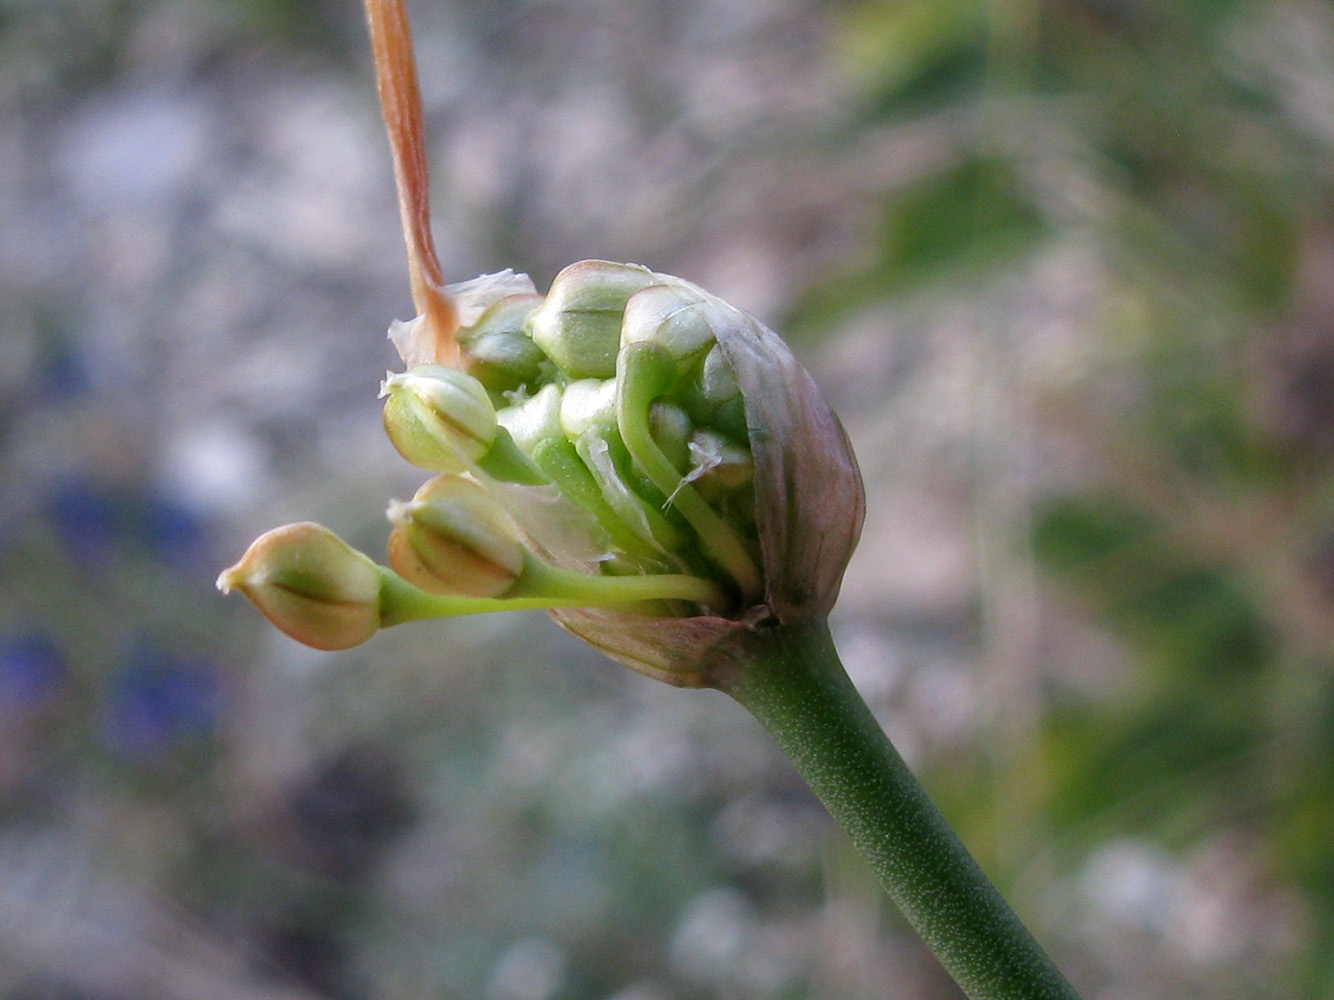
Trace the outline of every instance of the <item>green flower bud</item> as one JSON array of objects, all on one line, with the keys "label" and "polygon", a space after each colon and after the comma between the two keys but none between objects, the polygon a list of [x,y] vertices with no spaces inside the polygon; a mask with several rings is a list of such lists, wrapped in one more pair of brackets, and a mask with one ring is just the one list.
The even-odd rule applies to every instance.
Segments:
[{"label": "green flower bud", "polygon": [[424,313],[406,322],[396,321],[389,326],[388,335],[407,368],[428,364],[445,364],[458,346],[468,331],[478,326],[483,316],[497,303],[510,298],[536,297],[536,290],[528,276],[506,270],[451,285],[439,290],[452,305],[457,326],[452,337],[441,343],[441,331],[428,322],[431,317]]},{"label": "green flower bud", "polygon": [[513,585],[524,566],[524,551],[513,528],[485,487],[462,476],[440,476],[426,483],[408,503],[392,502],[387,515],[394,527],[389,540],[389,561],[392,568],[406,580],[427,592],[489,598],[503,596]]},{"label": "green flower bud", "polygon": [[497,412],[499,423],[507,430],[518,447],[531,455],[541,443],[551,440],[565,440],[565,433],[561,421],[563,402],[563,391],[558,385],[548,384],[543,386],[532,396]]},{"label": "green flower bud", "polygon": [[572,379],[607,378],[614,376],[626,303],[635,293],[656,283],[656,275],[642,267],[601,261],[583,261],[566,268],[557,275],[543,304],[532,315],[530,324],[533,341]]},{"label": "green flower bud", "polygon": [[510,295],[497,301],[484,311],[475,324],[459,332],[462,370],[477,379],[492,395],[513,391],[525,384],[538,381],[547,358],[528,333],[527,324],[533,312],[544,301],[540,295]]},{"label": "green flower bud", "polygon": [[566,387],[561,400],[560,415],[561,428],[570,440],[575,440],[590,432],[604,432],[616,428],[616,384],[614,380],[584,379],[572,383]]},{"label": "green flower bud", "polygon": [[682,387],[681,401],[697,425],[711,426],[739,441],[748,440],[749,432],[746,423],[744,400],[734,374],[724,358],[722,349],[716,343],[706,354],[698,371],[693,373]]},{"label": "green flower bud", "polygon": [[335,534],[318,524],[304,522],[273,529],[254,541],[238,563],[221,573],[216,584],[223,593],[239,589],[277,627],[296,640],[320,650],[338,650],[353,647],[369,639],[380,627],[381,571],[369,557],[351,548]]},{"label": "green flower bud", "polygon": [[700,394],[703,399],[715,405],[721,405],[732,400],[741,400],[741,392],[735,375],[726,360],[720,347],[716,345],[704,357],[699,380]]},{"label": "green flower bud", "polygon": [[702,357],[716,342],[716,333],[712,325],[707,300],[679,285],[658,284],[637,293],[626,305],[621,336],[622,346],[646,342],[657,344],[684,370],[692,360]]},{"label": "green flower bud", "polygon": [[470,375],[441,365],[424,364],[398,374],[390,373],[382,385],[380,395],[385,398],[384,423],[390,438],[400,454],[415,465],[438,472],[462,472],[478,461],[492,446],[497,434],[497,415],[484,386]]}]

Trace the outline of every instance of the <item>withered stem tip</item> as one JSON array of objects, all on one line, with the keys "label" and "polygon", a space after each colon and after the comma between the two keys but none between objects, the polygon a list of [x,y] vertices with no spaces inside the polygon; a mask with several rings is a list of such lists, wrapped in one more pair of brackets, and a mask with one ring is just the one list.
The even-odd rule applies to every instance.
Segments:
[{"label": "withered stem tip", "polygon": [[457,309],[449,296],[431,230],[429,177],[424,138],[423,113],[411,31],[404,0],[365,0],[365,5],[381,107],[390,143],[414,300],[418,313],[422,313],[436,343],[436,361],[450,365],[457,361]]}]

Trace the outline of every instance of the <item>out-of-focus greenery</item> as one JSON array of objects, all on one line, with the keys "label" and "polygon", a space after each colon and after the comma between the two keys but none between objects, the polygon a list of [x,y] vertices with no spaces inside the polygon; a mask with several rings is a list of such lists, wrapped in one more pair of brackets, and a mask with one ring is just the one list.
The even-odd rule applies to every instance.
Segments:
[{"label": "out-of-focus greenery", "polygon": [[[1320,1],[1154,3],[1123,0],[869,0],[841,3],[414,0],[444,250],[451,278],[514,265],[544,282],[577,256],[629,257],[701,282],[783,329],[830,389],[860,452],[871,498],[867,535],[833,624],[852,674],[963,833],[1089,996],[1334,996],[1334,341],[1334,18]],[[0,993],[22,999],[459,997],[498,1000],[951,996],[807,792],[734,705],[661,687],[600,661],[537,615],[400,628],[347,655],[308,654],[211,589],[212,577],[262,528],[312,516],[378,552],[382,501],[417,484],[382,438],[373,391],[392,355],[380,332],[408,307],[392,191],[355,2],[0,1],[0,222],[0,454]]]}]

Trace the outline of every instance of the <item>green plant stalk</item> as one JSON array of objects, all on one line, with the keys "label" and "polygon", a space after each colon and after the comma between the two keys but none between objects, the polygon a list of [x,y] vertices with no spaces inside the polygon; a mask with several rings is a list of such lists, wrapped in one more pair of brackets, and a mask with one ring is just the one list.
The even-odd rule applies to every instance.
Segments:
[{"label": "green plant stalk", "polygon": [[965,993],[976,1000],[1080,1000],[1076,993],[976,862],[907,767],[852,684],[839,659],[824,619],[798,625],[753,630],[727,650],[710,680],[751,712],[782,748],[856,846],[866,855],[888,893]]}]

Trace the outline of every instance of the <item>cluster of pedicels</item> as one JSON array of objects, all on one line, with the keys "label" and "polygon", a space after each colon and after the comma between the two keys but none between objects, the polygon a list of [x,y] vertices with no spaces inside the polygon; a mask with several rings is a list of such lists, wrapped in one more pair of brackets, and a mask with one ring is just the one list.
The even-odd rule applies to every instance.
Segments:
[{"label": "cluster of pedicels", "polygon": [[326,528],[306,522],[266,532],[218,581],[222,590],[240,589],[283,631],[316,649],[340,649],[360,644],[381,628],[412,620],[519,608],[545,608],[565,627],[621,662],[675,684],[704,684],[709,652],[738,632],[827,615],[858,536],[865,504],[858,468],[838,420],[782,341],[758,321],[691,283],[635,265],[586,260],[562,270],[542,296],[528,278],[508,271],[445,287],[431,239],[416,73],[402,0],[366,0],[381,96],[395,162],[415,300],[422,315],[389,328],[406,370],[388,375],[381,388],[387,434],[403,457],[434,474],[409,501],[389,504],[388,567],[353,549]]}]

